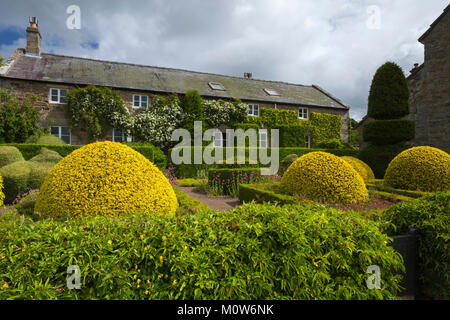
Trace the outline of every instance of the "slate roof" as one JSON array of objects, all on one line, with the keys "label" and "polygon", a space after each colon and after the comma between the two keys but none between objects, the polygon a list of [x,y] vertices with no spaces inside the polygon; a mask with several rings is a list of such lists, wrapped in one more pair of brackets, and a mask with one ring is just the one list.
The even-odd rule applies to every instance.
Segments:
[{"label": "slate roof", "polygon": [[[42,53],[40,58],[26,55],[23,49],[18,49],[0,71],[0,77],[18,79],[81,85],[94,85],[133,90],[184,94],[187,90],[196,89],[202,96],[220,98],[232,98],[236,97],[242,100],[251,100],[263,102],[307,105],[348,110],[348,105],[316,85],[307,86],[282,82],[242,78],[230,76],[167,68],[89,59]],[[218,91],[210,88],[208,82],[218,82],[225,87],[227,91]],[[279,92],[281,96],[270,96],[263,89],[274,89]]]}]

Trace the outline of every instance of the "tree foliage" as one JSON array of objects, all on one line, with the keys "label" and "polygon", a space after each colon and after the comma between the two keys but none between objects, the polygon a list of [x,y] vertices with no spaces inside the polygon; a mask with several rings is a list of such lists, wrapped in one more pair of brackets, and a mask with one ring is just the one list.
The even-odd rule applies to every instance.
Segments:
[{"label": "tree foliage", "polygon": [[7,90],[1,89],[0,92],[0,142],[12,143],[13,142],[23,143],[29,137],[36,133],[40,120],[40,113],[32,107],[32,100],[26,99],[21,102]]},{"label": "tree foliage", "polygon": [[409,114],[409,91],[407,81],[401,68],[396,64],[392,62],[387,62],[378,68],[373,78],[368,99],[368,116],[378,120],[399,118],[408,114]]}]

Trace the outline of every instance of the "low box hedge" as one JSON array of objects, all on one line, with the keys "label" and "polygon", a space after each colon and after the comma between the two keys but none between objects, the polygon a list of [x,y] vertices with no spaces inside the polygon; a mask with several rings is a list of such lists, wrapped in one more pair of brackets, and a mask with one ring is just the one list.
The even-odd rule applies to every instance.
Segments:
[{"label": "low box hedge", "polygon": [[400,195],[411,198],[419,198],[424,196],[430,194],[429,192],[416,191],[410,190],[405,190],[397,189],[390,187],[384,185],[382,179],[377,179],[377,180],[370,182],[366,183],[367,188],[370,189],[386,192],[394,194]]},{"label": "low box hedge", "polygon": [[[58,152],[63,158],[69,154],[73,151],[83,146],[80,145],[52,145],[30,144],[6,144],[9,146],[13,146],[19,149],[23,156],[25,160],[29,160],[34,157],[40,154],[42,148],[46,148]],[[161,168],[165,166],[167,162],[166,158],[163,152],[157,147],[146,144],[136,144],[130,143],[129,146],[133,149],[140,153],[149,160],[157,166]]]},{"label": "low box hedge", "polygon": [[243,202],[249,202],[254,201],[258,203],[266,202],[277,203],[281,205],[289,204],[293,204],[297,202],[292,196],[278,193],[270,190],[270,186],[263,187],[253,184],[240,184],[238,194],[239,200]]}]

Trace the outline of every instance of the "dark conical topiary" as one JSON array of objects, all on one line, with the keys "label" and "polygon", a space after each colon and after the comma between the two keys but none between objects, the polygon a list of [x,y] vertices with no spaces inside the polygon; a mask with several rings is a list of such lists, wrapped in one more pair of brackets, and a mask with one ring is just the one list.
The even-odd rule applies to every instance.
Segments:
[{"label": "dark conical topiary", "polygon": [[409,113],[409,91],[407,81],[401,68],[396,64],[392,62],[387,62],[378,68],[373,78],[368,99],[368,116],[378,120],[401,118]]}]

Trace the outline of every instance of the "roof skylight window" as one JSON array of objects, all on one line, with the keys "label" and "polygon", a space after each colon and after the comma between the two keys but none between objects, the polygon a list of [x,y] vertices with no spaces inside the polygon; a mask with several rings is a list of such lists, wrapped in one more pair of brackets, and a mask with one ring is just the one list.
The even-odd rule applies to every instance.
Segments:
[{"label": "roof skylight window", "polygon": [[277,91],[273,89],[271,89],[265,88],[264,90],[268,95],[273,96],[280,96],[280,93]]},{"label": "roof skylight window", "polygon": [[208,83],[210,87],[214,90],[226,91],[226,90],[222,84],[213,82],[210,82]]}]

